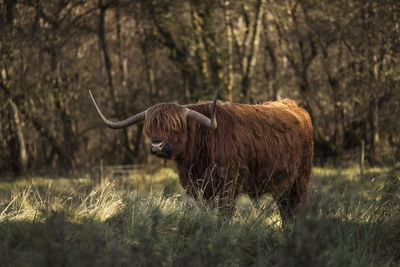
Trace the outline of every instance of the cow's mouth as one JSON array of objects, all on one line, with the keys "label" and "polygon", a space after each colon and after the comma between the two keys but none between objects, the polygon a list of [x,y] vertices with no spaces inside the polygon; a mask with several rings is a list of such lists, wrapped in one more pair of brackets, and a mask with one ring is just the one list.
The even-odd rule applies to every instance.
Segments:
[{"label": "cow's mouth", "polygon": [[161,152],[153,152],[152,154],[158,157],[165,159],[169,159],[171,155],[171,153],[164,152],[160,151]]}]

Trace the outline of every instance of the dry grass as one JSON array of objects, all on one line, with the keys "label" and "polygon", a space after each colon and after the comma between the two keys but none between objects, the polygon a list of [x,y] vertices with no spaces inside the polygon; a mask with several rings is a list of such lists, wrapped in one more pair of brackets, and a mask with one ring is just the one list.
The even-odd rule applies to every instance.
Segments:
[{"label": "dry grass", "polygon": [[314,176],[308,205],[303,209],[294,223],[283,230],[275,205],[270,198],[266,197],[259,208],[255,208],[248,198],[241,197],[234,217],[230,220],[220,217],[216,211],[195,203],[184,195],[178,183],[176,174],[168,169],[161,169],[152,174],[140,173],[125,179],[107,179],[100,185],[94,185],[89,178],[73,179],[55,179],[33,178],[10,183],[0,183],[0,265],[11,266],[220,266],[399,266],[400,259],[400,176],[397,168],[375,168],[366,170],[364,179],[360,180],[358,169],[354,168],[314,168]]}]

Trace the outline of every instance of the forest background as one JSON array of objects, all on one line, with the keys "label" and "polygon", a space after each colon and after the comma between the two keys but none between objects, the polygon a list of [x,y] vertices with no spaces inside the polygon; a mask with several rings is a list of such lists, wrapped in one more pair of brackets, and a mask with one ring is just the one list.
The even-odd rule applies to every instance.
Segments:
[{"label": "forest background", "polygon": [[221,100],[245,103],[260,103],[286,97],[295,100],[310,113],[314,124],[315,160],[317,164],[332,160],[358,160],[361,144],[365,142],[366,162],[374,165],[398,162],[400,158],[400,2],[396,0],[342,0],[330,1],[308,0],[249,0],[245,1],[149,0],[136,1],[118,0],[93,0],[89,1],[69,0],[46,1],[36,0],[2,0],[0,7],[0,176],[16,175],[47,169],[70,172],[96,166],[103,160],[106,165],[123,164],[153,164],[159,160],[148,158],[148,151],[141,124],[119,131],[107,130],[97,116],[88,96],[88,89],[92,90],[106,116],[120,120],[160,102],[172,102],[184,104],[210,100],[217,89]]}]

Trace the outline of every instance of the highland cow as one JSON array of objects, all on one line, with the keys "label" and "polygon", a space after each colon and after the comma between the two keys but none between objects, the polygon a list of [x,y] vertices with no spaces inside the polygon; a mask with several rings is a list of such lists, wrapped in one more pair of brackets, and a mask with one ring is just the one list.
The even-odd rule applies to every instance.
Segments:
[{"label": "highland cow", "polygon": [[292,219],[299,204],[305,203],[311,174],[313,143],[312,137],[313,129],[309,114],[292,100],[286,99],[254,105],[216,102],[216,95],[213,102],[185,105],[165,103],[157,104],[138,114],[120,122],[111,122],[103,116],[89,90],[91,98],[100,117],[108,127],[119,129],[144,120],[144,133],[151,140],[150,153],[159,157],[175,161],[179,174],[179,182],[190,196],[212,203],[216,200],[222,213],[231,215],[238,197],[241,193],[248,194],[255,202],[265,193],[271,193],[276,201],[283,222]]}]

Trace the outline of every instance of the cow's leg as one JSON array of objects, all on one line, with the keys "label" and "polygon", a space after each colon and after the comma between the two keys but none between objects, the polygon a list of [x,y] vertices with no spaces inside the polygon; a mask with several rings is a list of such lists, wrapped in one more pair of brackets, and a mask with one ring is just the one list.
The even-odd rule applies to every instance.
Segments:
[{"label": "cow's leg", "polygon": [[206,171],[204,176],[200,179],[196,179],[188,172],[184,169],[180,170],[179,175],[179,181],[181,185],[185,190],[187,195],[191,197],[196,200],[200,207],[204,207],[206,206],[212,209],[216,206],[216,199],[217,193],[214,184],[211,184],[214,182],[212,178],[213,172],[212,173],[213,168],[209,167]]},{"label": "cow's leg", "polygon": [[287,224],[289,221],[293,220],[294,216],[294,211],[298,204],[298,200],[293,196],[292,195],[290,191],[284,191],[277,196],[275,197],[280,214],[282,222],[283,225]]},{"label": "cow's leg", "polygon": [[227,217],[232,217],[235,211],[236,202],[239,195],[239,188],[237,179],[231,178],[233,179],[226,179],[223,186],[222,187],[219,191],[218,196],[218,204],[219,210],[221,214]]},{"label": "cow's leg", "polygon": [[250,192],[249,194],[248,192],[248,195],[252,202],[255,208],[258,209],[260,208],[259,194],[257,193]]},{"label": "cow's leg", "polygon": [[293,220],[297,209],[300,204],[304,204],[306,202],[307,194],[307,184],[303,184],[296,182],[290,189],[279,194],[275,196],[282,221],[283,225]]},{"label": "cow's leg", "polygon": [[304,150],[302,159],[299,170],[299,174],[293,185],[286,191],[275,196],[278,206],[282,220],[283,224],[285,224],[294,218],[296,210],[300,204],[305,204],[307,199],[308,188],[310,181],[312,165],[312,143]]},{"label": "cow's leg", "polygon": [[277,203],[278,208],[282,222],[282,225],[285,225],[288,221],[292,219],[293,215],[293,214],[290,208],[288,193],[286,191],[282,193],[281,193],[277,196],[275,196],[275,199]]},{"label": "cow's leg", "polygon": [[220,214],[226,217],[232,217],[235,211],[236,202],[238,197],[238,193],[237,192],[233,192],[225,191],[226,192],[221,192],[219,195],[218,202],[218,206]]},{"label": "cow's leg", "polygon": [[295,213],[297,208],[301,202],[302,198],[299,196],[299,192],[298,187],[296,182],[292,187],[276,196],[275,198],[277,202],[278,207],[283,225],[287,225],[286,224],[294,219]]},{"label": "cow's leg", "polygon": [[306,147],[304,151],[299,174],[299,178],[297,180],[297,184],[296,193],[302,204],[305,204],[307,200],[308,190],[309,185],[311,177],[312,167],[312,156],[313,146],[311,141],[310,144]]},{"label": "cow's leg", "polygon": [[216,204],[216,197],[213,193],[205,192],[202,195],[202,200],[203,202],[208,208],[213,209],[215,208]]}]

